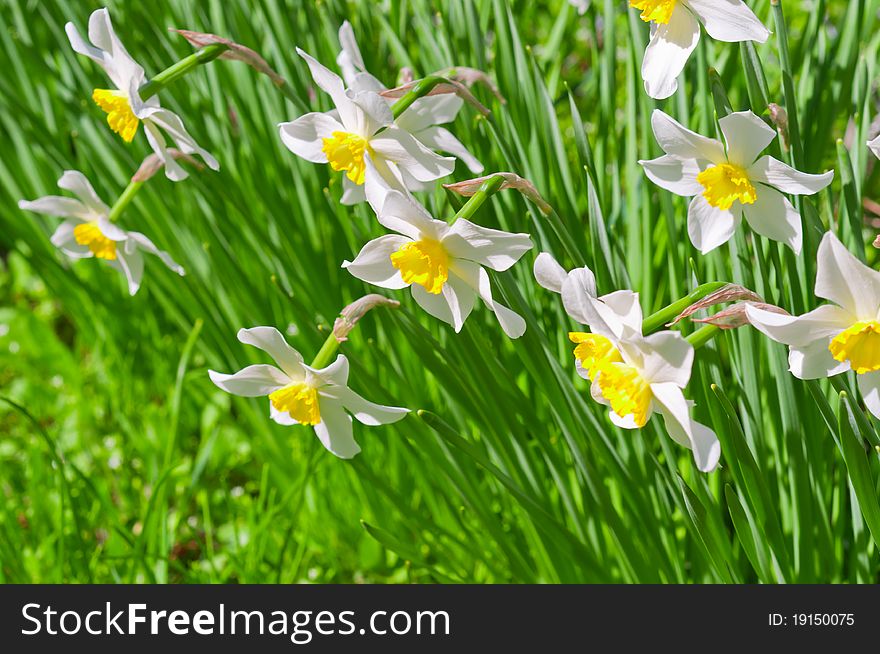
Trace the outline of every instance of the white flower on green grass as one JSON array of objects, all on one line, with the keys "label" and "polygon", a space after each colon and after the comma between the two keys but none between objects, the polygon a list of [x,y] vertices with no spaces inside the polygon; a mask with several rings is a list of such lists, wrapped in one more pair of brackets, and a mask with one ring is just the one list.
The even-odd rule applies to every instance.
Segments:
[{"label": "white flower on green grass", "polygon": [[85,41],[72,22],[67,22],[65,29],[73,50],[93,60],[103,68],[114,85],[115,89],[95,89],[92,96],[94,100],[107,114],[107,121],[111,129],[122,137],[125,142],[131,142],[135,136],[139,125],[142,121],[149,144],[165,165],[166,175],[170,180],[178,181],[186,178],[188,174],[167,151],[168,147],[166,136],[170,137],[178,149],[187,154],[198,154],[214,171],[220,167],[217,161],[190,136],[178,115],[160,106],[159,100],[155,95],[145,100],[140,99],[139,89],[146,81],[144,69],[133,60],[114,32],[107,8],[102,8],[93,12],[89,19],[88,35],[91,44]]},{"label": "white flower on green grass", "polygon": [[534,272],[538,284],[551,291],[561,294],[566,311],[573,320],[590,328],[590,332],[569,332],[569,339],[576,344],[574,352],[578,374],[591,382],[591,397],[610,408],[609,417],[615,425],[627,429],[643,428],[655,410],[662,415],[668,434],[679,444],[691,449],[697,467],[704,472],[713,471],[720,457],[720,442],[710,428],[691,419],[690,404],[683,392],[690,379],[694,355],[694,347],[677,332],[664,331],[642,336],[642,313],[637,293],[624,289],[597,298],[595,278],[591,270],[585,267],[567,272],[547,253],[542,253],[535,259]]},{"label": "white flower on green grass", "polygon": [[802,244],[802,227],[800,215],[783,193],[798,195],[812,195],[829,185],[833,178],[833,171],[818,175],[800,172],[768,155],[758,158],[760,154],[775,138],[776,132],[751,111],[733,113],[720,119],[719,123],[726,143],[694,133],[660,110],[655,110],[652,116],[653,133],[665,155],[651,161],[639,161],[649,179],[662,188],[681,196],[693,197],[688,210],[688,232],[693,245],[705,254],[729,240],[744,216],[750,227],[760,235],[786,244],[796,253],[800,252]]},{"label": "white flower on green grass", "polygon": [[125,276],[130,294],[134,296],[140,287],[144,268],[143,252],[155,255],[171,270],[182,276],[186,273],[167,253],[158,249],[151,240],[141,233],[123,230],[109,220],[109,208],[97,195],[86,177],[79,171],[70,170],[64,172],[58,183],[59,188],[72,192],[77,197],[47,196],[31,201],[21,201],[17,204],[21,209],[67,219],[56,229],[50,241],[65,254],[73,259],[92,258],[101,259]]},{"label": "white flower on green grass", "polygon": [[651,39],[645,51],[641,70],[646,92],[653,98],[664,99],[675,93],[678,85],[677,79],[682,72],[690,55],[696,47],[700,37],[700,22],[710,36],[717,40],[727,42],[755,41],[764,43],[771,33],[742,0],[629,0],[630,6],[642,11],[641,20],[651,23]]},{"label": "white flower on green grass", "polygon": [[383,227],[398,233],[380,237],[367,243],[352,262],[345,261],[342,266],[359,279],[384,288],[399,289],[410,287],[414,300],[429,314],[451,325],[458,333],[471,312],[478,296],[495,315],[505,333],[511,338],[518,338],[525,332],[526,324],[522,317],[493,298],[489,276],[485,268],[503,272],[515,264],[533,245],[528,234],[516,234],[482,227],[460,217],[453,225],[433,218],[416,200],[395,190],[382,190],[379,186],[374,195],[372,182],[368,182],[367,195]]},{"label": "white flower on green grass", "polygon": [[868,146],[879,159],[880,157],[880,134],[874,139],[867,143]]},{"label": "white flower on green grass", "polygon": [[801,379],[825,378],[851,370],[856,373],[860,391],[867,407],[874,416],[880,418],[880,273],[868,267],[851,254],[832,232],[826,232],[817,251],[817,273],[814,291],[817,296],[831,302],[800,316],[782,315],[747,305],[746,311],[750,323],[773,340],[789,345],[789,364],[791,373]]},{"label": "white flower on green grass", "polygon": [[[424,145],[433,150],[446,152],[462,160],[472,173],[478,174],[483,171],[483,166],[452,133],[441,125],[453,122],[465,102],[457,95],[448,93],[424,97],[417,100],[395,120],[396,125],[413,136]],[[337,58],[337,64],[342,72],[342,76],[349,89],[355,92],[362,91],[372,91],[378,93],[388,88],[366,70],[360,50],[350,23],[346,20],[340,28],[338,34],[342,50]],[[408,189],[416,191],[422,184],[414,179],[406,179],[405,184]],[[389,104],[393,104],[394,100],[389,98]]]},{"label": "white flower on green grass", "polygon": [[455,158],[439,156],[417,140],[412,134],[395,124],[391,110],[386,100],[373,91],[356,91],[346,88],[341,78],[298,48],[297,53],[308,63],[314,82],[330,96],[336,108],[327,113],[313,112],[279,125],[281,138],[286,147],[295,154],[311,162],[329,164],[334,171],[344,171],[342,203],[353,204],[365,200],[363,186],[368,173],[365,161],[369,156],[374,165],[370,174],[379,174],[387,185],[405,190],[408,179],[419,183],[430,182],[450,174],[454,170]]},{"label": "white flower on green grass", "polygon": [[270,355],[277,365],[259,364],[249,366],[231,375],[208,371],[212,382],[226,392],[243,397],[269,397],[271,419],[282,425],[310,425],[325,448],[340,458],[350,459],[361,451],[353,436],[352,416],[363,424],[372,426],[397,422],[408,413],[408,409],[374,404],[348,388],[349,363],[345,355],[338,355],[333,363],[322,369],[315,369],[305,364],[301,355],[289,345],[279,331],[272,327],[261,326],[238,331],[238,341],[258,348]]}]

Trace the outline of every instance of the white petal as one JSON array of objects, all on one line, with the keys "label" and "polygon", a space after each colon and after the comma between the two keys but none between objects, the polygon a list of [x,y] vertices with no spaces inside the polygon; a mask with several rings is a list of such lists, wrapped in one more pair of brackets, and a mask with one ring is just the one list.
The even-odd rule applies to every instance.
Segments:
[{"label": "white petal", "polygon": [[336,131],[344,131],[344,127],[334,118],[326,113],[313,112],[304,115],[293,121],[279,124],[279,129],[282,142],[293,153],[311,162],[318,163],[327,163],[327,158],[323,148],[323,139],[328,138]]},{"label": "white petal", "polygon": [[539,285],[548,290],[557,293],[561,293],[563,284],[567,276],[565,269],[554,259],[552,255],[546,252],[541,252],[534,261],[533,270],[534,275]]},{"label": "white petal", "polygon": [[642,376],[650,383],[671,383],[681,388],[685,387],[689,381],[694,357],[694,348],[679,332],[662,331],[650,335],[641,340],[637,341],[643,352]]},{"label": "white petal", "polygon": [[453,315],[445,296],[442,294],[432,294],[427,292],[421,285],[414,284],[410,286],[412,296],[418,305],[431,316],[448,324],[454,326],[454,320]]},{"label": "white petal", "polygon": [[[162,130],[170,136],[179,150],[187,154],[200,156],[209,168],[219,170],[219,164],[213,156],[199,145],[186,130],[179,116],[167,109],[161,108],[149,108],[143,118],[148,137],[154,150],[163,161],[166,169],[166,176],[174,181],[178,181],[179,173],[171,169],[179,166],[173,157],[167,156],[164,146],[164,139],[161,140],[161,146],[155,130],[149,129],[154,126]],[[149,139],[151,133],[154,139]]]},{"label": "white petal", "polygon": [[316,369],[304,364],[302,366],[306,373],[306,382],[315,388],[319,388],[325,385],[336,385],[343,386],[347,385],[349,374],[349,363],[347,358],[343,355],[338,355],[335,361],[326,367],[321,369]]},{"label": "white petal", "polygon": [[287,412],[279,412],[270,401],[270,418],[278,424],[285,426],[290,426],[300,424]]},{"label": "white petal", "polygon": [[747,303],[745,307],[747,319],[754,327],[775,341],[797,347],[807,346],[816,341],[821,340],[827,345],[828,339],[836,335],[856,322],[855,318],[845,310],[833,305],[823,305],[801,316],[791,316],[768,311]]},{"label": "white petal", "polygon": [[[449,153],[462,161],[472,173],[479,174],[484,170],[484,166],[449,130],[438,126],[431,126],[415,132],[411,132],[415,138],[431,150]],[[404,117],[409,112],[404,112]]]},{"label": "white petal", "polygon": [[336,62],[342,72],[344,81],[348,86],[352,86],[352,82],[357,74],[365,71],[365,66],[351,24],[345,20],[338,30],[338,37],[340,42],[341,50],[337,57]]},{"label": "white petal", "polygon": [[653,160],[642,160],[638,162],[643,168],[647,177],[657,185],[664,189],[681,196],[688,197],[702,193],[704,188],[696,179],[701,170],[698,161],[694,159],[683,159],[670,155],[665,155]]},{"label": "white petal", "polygon": [[699,41],[700,30],[698,21],[681,3],[677,3],[668,23],[656,26],[644,54],[641,72],[647,94],[651,97],[657,99],[667,98],[675,92],[678,86],[677,79],[682,72],[689,57]]},{"label": "white petal", "polygon": [[497,271],[506,271],[519,260],[533,245],[529,235],[521,233],[512,233],[480,226],[462,218],[457,220],[444,237],[442,242],[449,254],[454,258],[472,261]]},{"label": "white petal", "polygon": [[72,170],[66,170],[58,181],[59,188],[72,192],[84,205],[90,209],[97,215],[107,215],[109,212],[109,207],[99,198],[91,184],[84,174],[78,171]]},{"label": "white petal", "polygon": [[877,157],[880,158],[880,136],[877,137],[867,143],[868,147],[872,150]]},{"label": "white petal", "polygon": [[704,25],[708,34],[714,39],[727,42],[755,41],[765,43],[771,33],[742,0],[687,0],[688,4]]},{"label": "white petal", "polygon": [[748,169],[755,161],[760,153],[769,146],[776,136],[776,131],[770,127],[760,118],[750,111],[732,113],[720,119],[719,124],[727,145],[727,157],[730,162]]},{"label": "white petal", "polygon": [[419,240],[424,235],[438,236],[436,222],[420,203],[413,198],[393,189],[387,189],[381,208],[377,213],[377,220],[386,228],[397,232],[414,240]]},{"label": "white petal", "polygon": [[103,51],[88,43],[80,34],[76,27],[72,22],[65,23],[65,30],[72,48],[77,53],[88,57],[103,67],[105,66],[105,59]]},{"label": "white petal", "polygon": [[367,242],[352,262],[344,261],[342,267],[348,270],[352,275],[361,280],[384,288],[395,289],[406,288],[409,284],[403,281],[400,272],[392,265],[390,256],[411,240],[406,237],[397,235],[387,235]]},{"label": "white petal", "polygon": [[757,181],[774,187],[780,191],[794,195],[812,195],[828,186],[833,180],[834,172],[830,171],[823,174],[810,174],[801,172],[768,155],[758,159],[748,171],[749,177],[753,182]]},{"label": "white petal", "polygon": [[393,115],[387,101],[376,93],[371,91],[362,91],[354,94],[352,101],[358,111],[355,112],[357,123],[353,129],[349,125],[349,130],[364,136],[374,135],[380,129],[393,123]]},{"label": "white petal", "polygon": [[361,451],[353,436],[352,418],[347,414],[341,404],[328,399],[319,402],[321,417],[321,422],[314,427],[314,431],[324,447],[339,458],[348,459],[352,458]]},{"label": "white petal", "polygon": [[138,232],[127,232],[126,235],[130,241],[136,243],[138,247],[156,256],[171,270],[179,275],[184,276],[185,272],[184,268],[174,261],[174,259],[166,252],[158,249],[149,238]]},{"label": "white petal", "polygon": [[260,326],[252,328],[238,330],[237,337],[240,342],[257,348],[267,353],[279,366],[292,381],[300,381],[304,379],[305,373],[302,355],[289,345],[284,337],[276,328],[268,326]]},{"label": "white petal", "polygon": [[[357,115],[358,111],[345,91],[342,79],[301,49],[297,48],[297,53],[306,61],[313,79],[319,88],[329,94],[338,112],[341,123],[346,127],[346,131],[352,131],[353,126],[357,124]],[[359,135],[366,136],[364,133]]]},{"label": "white petal", "polygon": [[567,274],[561,285],[562,300],[566,311],[571,318],[582,324],[588,324],[593,314],[593,310],[589,300],[596,297],[597,291],[594,273],[588,267],[582,267],[571,271]]},{"label": "white petal", "polygon": [[68,256],[75,259],[90,258],[94,256],[88,247],[77,242],[74,235],[74,229],[77,223],[70,221],[64,221],[54,232],[50,240],[52,244],[63,252]]},{"label": "white petal", "polygon": [[89,39],[95,47],[87,46],[83,41],[72,25],[66,29],[69,39],[74,50],[97,61],[105,70],[118,89],[127,91],[132,80],[142,83],[144,76],[143,68],[132,59],[116,35],[106,7],[95,11],[90,15],[88,29]]},{"label": "white petal", "polygon": [[122,248],[117,247],[117,259],[109,262],[111,266],[120,270],[126,278],[130,295],[134,296],[139,289],[143,278],[144,263],[142,254],[135,248],[131,251],[124,247]]},{"label": "white petal", "polygon": [[803,234],[802,223],[800,215],[788,199],[775,189],[764,185],[760,185],[756,188],[757,198],[753,204],[741,204],[747,222],[754,231],[768,238],[785,244],[792,249],[795,254],[799,254],[802,247]]},{"label": "white petal", "polygon": [[720,443],[712,430],[691,418],[688,404],[680,388],[672,383],[651,384],[651,389],[660,412],[662,413],[667,430],[672,438],[680,443],[687,441],[692,451],[696,465],[703,472],[710,472],[715,469],[719,460],[721,451]]},{"label": "white petal", "polygon": [[790,372],[799,379],[812,379],[827,378],[850,370],[850,365],[848,361],[841,362],[834,359],[829,349],[829,338],[812,342],[802,347],[790,347],[788,360]]},{"label": "white petal", "polygon": [[221,389],[232,394],[245,397],[256,397],[267,396],[273,392],[290,384],[290,381],[282,371],[270,365],[262,364],[249,366],[231,375],[209,370],[209,375],[212,382]]},{"label": "white petal", "polygon": [[61,196],[46,196],[32,201],[22,200],[18,202],[18,207],[23,210],[30,211],[47,215],[61,217],[75,217],[87,221],[90,217],[90,210],[82,203],[77,199]]},{"label": "white petal", "polygon": [[409,409],[376,404],[369,401],[345,386],[328,386],[321,389],[320,394],[321,398],[329,398],[339,403],[360,422],[365,425],[374,426],[393,423],[399,421],[409,413]]},{"label": "white petal", "polygon": [[[688,232],[692,243],[702,254],[706,254],[729,240],[740,223],[741,217],[741,211],[737,210],[735,214],[730,210],[724,211],[710,205],[702,195],[694,196],[689,206],[688,213]],[[735,203],[734,208],[740,208],[739,203]]]},{"label": "white petal", "polygon": [[405,171],[420,182],[429,182],[448,175],[455,169],[455,159],[451,157],[443,157],[434,153],[416,140],[412,135],[396,127],[389,127],[370,141],[370,145],[374,152],[376,157],[381,157],[395,163],[400,169]]},{"label": "white petal", "polygon": [[[640,335],[643,317],[638,293],[628,290],[619,290],[599,297],[598,300],[602,303],[616,315],[620,322],[632,332]],[[603,310],[601,315],[606,315]]]},{"label": "white petal", "polygon": [[396,121],[397,125],[402,129],[414,135],[431,126],[446,124],[454,120],[463,105],[463,100],[455,94],[439,94],[432,96],[425,96],[415,101]]},{"label": "white petal", "polygon": [[858,386],[864,402],[867,408],[874,417],[880,418],[880,372],[872,372],[858,375],[857,376]]},{"label": "white petal", "polygon": [[836,303],[860,320],[876,320],[880,304],[880,273],[866,266],[847,250],[832,232],[826,232],[820,244],[817,256],[817,274],[815,288],[815,295]]},{"label": "white petal", "polygon": [[351,181],[347,176],[343,175],[342,178],[343,193],[340,199],[341,204],[349,206],[355,205],[365,201],[367,198],[365,194],[366,185],[358,185]]},{"label": "white petal", "polygon": [[652,114],[652,129],[655,137],[662,150],[667,154],[683,159],[694,159],[718,163],[726,162],[726,156],[723,145],[718,140],[705,137],[686,128],[661,110],[657,109]]},{"label": "white petal", "polygon": [[[637,429],[640,427],[635,423],[635,418],[633,414],[629,414],[623,417],[620,416],[611,409],[608,414],[611,421],[614,425],[620,428],[630,430]],[[653,409],[651,407],[648,412],[648,418],[653,413]]]},{"label": "white petal", "polygon": [[522,336],[525,332],[527,327],[525,321],[520,315],[503,305],[493,299],[491,289],[491,283],[488,274],[483,268],[479,268],[479,286],[478,291],[481,298],[488,308],[493,311],[503,330],[508,337],[512,339],[516,339]]}]

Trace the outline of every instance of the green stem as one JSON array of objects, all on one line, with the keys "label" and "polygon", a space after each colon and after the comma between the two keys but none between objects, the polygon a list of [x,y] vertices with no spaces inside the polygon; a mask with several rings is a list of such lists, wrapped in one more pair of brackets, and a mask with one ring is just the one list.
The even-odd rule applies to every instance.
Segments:
[{"label": "green stem", "polygon": [[720,328],[714,325],[705,325],[695,332],[687,336],[686,339],[695,349],[698,349],[707,343],[719,333],[722,332]]},{"label": "green stem", "polygon": [[117,221],[122,212],[128,205],[144,183],[143,181],[139,181],[131,180],[127,186],[111,208],[108,217],[109,221],[113,222]]},{"label": "green stem", "polygon": [[198,66],[214,60],[229,48],[224,44],[212,44],[182,59],[159,73],[138,90],[143,101],[156,94],[173,82],[189,73]]},{"label": "green stem", "polygon": [[788,40],[788,32],[780,0],[771,0],[777,35],[777,40],[782,71],[783,93],[788,118],[789,138],[793,166],[797,167],[803,163],[803,145],[799,132],[799,125],[790,51]]},{"label": "green stem", "polygon": [[391,108],[392,113],[395,120],[417,100],[426,95],[439,84],[449,81],[445,78],[437,75],[433,75],[420,80],[403,96],[394,103]]},{"label": "green stem", "polygon": [[320,369],[329,365],[331,359],[336,352],[339,346],[339,342],[332,330],[330,334],[327,338],[310,365],[311,368]]},{"label": "green stem", "polygon": [[474,193],[452,218],[449,223],[450,225],[460,218],[470,219],[488,198],[500,190],[505,180],[501,175],[495,175],[485,180],[478,191]]},{"label": "green stem", "polygon": [[727,285],[727,282],[709,282],[699,286],[689,294],[683,298],[667,306],[644,319],[642,327],[643,334],[647,336],[649,334],[660,329],[680,314],[691,305]]},{"label": "green stem", "polygon": [[[864,412],[859,408],[857,404],[853,403],[854,410],[853,412],[857,423],[861,432],[870,442],[874,446],[880,445],[880,439],[871,422]],[[840,374],[829,377],[829,380],[834,389],[839,393],[843,392],[852,397],[857,397],[852,394],[845,381],[846,374]]]}]

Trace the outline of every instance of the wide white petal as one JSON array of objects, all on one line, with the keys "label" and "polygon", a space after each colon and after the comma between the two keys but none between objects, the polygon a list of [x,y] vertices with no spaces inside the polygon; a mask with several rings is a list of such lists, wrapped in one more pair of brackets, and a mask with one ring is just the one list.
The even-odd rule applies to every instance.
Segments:
[{"label": "wide white petal", "polygon": [[[609,418],[614,425],[620,428],[630,430],[638,429],[640,427],[635,423],[635,418],[633,414],[629,414],[623,417],[619,416],[615,411],[609,409]],[[653,414],[653,407],[650,407],[648,413],[648,417]]]},{"label": "wide white petal", "polygon": [[672,438],[681,444],[686,440],[692,451],[695,462],[699,470],[703,472],[711,472],[717,466],[721,451],[720,443],[714,432],[709,428],[693,420],[690,416],[690,409],[681,389],[673,383],[658,383],[650,386],[659,411],[663,416],[667,430]]},{"label": "wide white petal", "polygon": [[799,213],[787,198],[775,189],[765,185],[760,185],[756,188],[757,198],[753,204],[741,204],[747,222],[754,231],[763,236],[785,244],[792,249],[795,254],[799,254],[802,248],[803,232],[801,217]]},{"label": "wide white petal", "polygon": [[419,131],[411,132],[415,138],[431,150],[446,152],[461,160],[472,173],[479,174],[484,170],[484,166],[449,130],[438,126],[430,126]]},{"label": "wide white petal", "polygon": [[352,458],[361,451],[353,436],[352,418],[347,414],[341,404],[329,399],[320,399],[319,403],[321,422],[314,426],[314,431],[324,447],[339,458],[348,459]]},{"label": "wide white petal", "polygon": [[[741,221],[741,211],[722,210],[716,207],[711,206],[701,194],[693,198],[688,209],[688,232],[692,243],[702,254],[706,254],[729,240]],[[733,208],[738,208],[742,205],[735,203]]]},{"label": "wide white petal", "polygon": [[366,137],[375,134],[379,129],[391,125],[394,120],[389,104],[386,100],[373,91],[361,91],[354,94],[352,98],[353,105],[358,110],[353,113],[357,121],[355,126],[347,126],[349,130]]},{"label": "wide white petal", "polygon": [[137,232],[127,232],[126,236],[129,241],[137,245],[139,248],[156,256],[171,270],[181,276],[185,276],[185,271],[183,267],[176,262],[168,253],[157,248],[153,242],[147,237],[141,233]]},{"label": "wide white petal", "polygon": [[833,181],[834,171],[829,171],[823,174],[810,174],[801,172],[768,155],[757,160],[748,171],[748,175],[751,181],[755,181],[772,186],[785,193],[796,195],[812,195],[825,188]]},{"label": "wide white petal", "polygon": [[[143,68],[133,60],[116,35],[106,8],[94,10],[89,19],[88,32],[89,39],[96,48],[78,48],[83,44],[75,42],[71,35],[75,30],[68,30],[68,36],[75,51],[94,59],[103,66],[108,75],[119,90],[128,91],[131,81],[136,80],[142,84],[144,77]],[[101,52],[100,60],[95,57],[96,51]]]},{"label": "wide white petal", "polygon": [[293,121],[279,124],[279,130],[282,142],[293,153],[313,163],[327,163],[327,157],[323,149],[323,139],[331,137],[332,133],[336,131],[344,131],[344,127],[334,118],[326,113],[313,112],[304,115]]},{"label": "wide white petal", "polygon": [[267,353],[279,366],[292,381],[302,381],[305,377],[305,371],[301,354],[289,345],[284,337],[276,328],[269,326],[259,326],[257,327],[240,329],[237,335],[239,341],[257,348]]},{"label": "wide white petal", "polygon": [[[318,87],[330,95],[338,113],[341,123],[346,127],[346,131],[352,131],[353,126],[357,124],[357,115],[358,111],[351,99],[346,93],[344,84],[341,78],[324,66],[310,55],[298,48],[297,53],[306,61],[313,79]],[[359,136],[367,136],[365,133]]]},{"label": "wide white petal", "polygon": [[462,107],[464,102],[457,94],[439,94],[431,96],[426,96],[417,100],[402,114],[398,118],[396,122],[399,127],[413,134],[420,132],[431,126],[446,124],[453,121]]},{"label": "wide white petal", "polygon": [[361,423],[370,426],[389,424],[399,421],[409,413],[409,409],[376,404],[367,400],[347,387],[343,386],[326,386],[320,390],[319,395],[323,398],[329,398],[338,402]]},{"label": "wide white petal", "polygon": [[681,388],[685,387],[690,379],[694,355],[694,348],[679,332],[662,331],[650,335],[637,341],[639,347],[642,351],[642,362],[641,375],[650,383],[671,383]]},{"label": "wide white petal", "polygon": [[77,242],[74,235],[74,228],[78,222],[70,221],[65,221],[56,229],[51,238],[50,242],[68,256],[75,259],[90,258],[94,256],[88,247]]},{"label": "wide white petal", "polygon": [[577,322],[587,325],[593,315],[593,310],[589,300],[596,297],[597,291],[594,273],[587,267],[582,267],[569,272],[563,280],[561,286],[561,293],[564,307],[569,316]]},{"label": "wide white petal", "polygon": [[428,149],[407,132],[397,127],[389,127],[371,140],[370,145],[376,157],[380,157],[392,162],[420,182],[429,182],[451,174],[455,166],[455,159],[451,157],[444,157],[437,154]]},{"label": "wide white petal", "polygon": [[83,203],[76,199],[62,196],[45,196],[32,201],[20,200],[17,205],[20,209],[57,217],[74,217],[83,220],[88,220],[91,216],[89,209]]},{"label": "wide white petal", "polygon": [[363,60],[352,26],[348,21],[344,21],[338,31],[338,37],[340,42],[341,50],[337,57],[336,62],[342,72],[343,79],[347,85],[351,87],[355,77],[357,74],[365,71],[365,66]]},{"label": "wide white petal", "polygon": [[651,122],[654,135],[661,148],[666,154],[682,159],[693,159],[707,161],[713,163],[722,163],[726,161],[726,156],[724,147],[720,141],[703,136],[688,129],[661,110],[657,109],[652,114]]},{"label": "wide white petal", "polygon": [[122,272],[126,278],[130,295],[133,296],[138,292],[143,278],[144,264],[143,256],[136,247],[128,247],[127,241],[123,247],[116,247],[117,259],[108,262],[112,267],[116,268]]},{"label": "wide white petal", "polygon": [[880,372],[871,372],[863,374],[857,375],[857,382],[863,400],[867,408],[874,417],[880,418]]},{"label": "wide white petal", "polygon": [[385,195],[381,207],[377,212],[377,220],[386,228],[397,232],[414,240],[418,240],[427,235],[439,241],[438,225],[439,221],[434,220],[424,207],[412,197],[394,189],[386,188]]},{"label": "wide white petal", "polygon": [[406,237],[397,235],[386,235],[370,241],[366,243],[352,262],[344,261],[342,267],[348,270],[352,275],[361,280],[384,288],[395,289],[405,288],[409,285],[402,278],[399,270],[394,267],[391,262],[391,255],[412,240]]},{"label": "wide white petal", "polygon": [[256,397],[267,396],[273,392],[290,384],[290,381],[282,371],[270,365],[264,364],[255,364],[247,367],[231,375],[209,370],[209,375],[212,382],[221,389],[232,394],[245,397]]},{"label": "wide white petal", "polygon": [[824,236],[819,247],[817,257],[817,274],[815,288],[815,295],[836,303],[860,320],[876,320],[880,304],[880,272],[873,270],[860,261],[829,231]]},{"label": "wide white petal", "polygon": [[365,193],[366,184],[359,185],[354,183],[344,174],[342,178],[343,193],[340,199],[341,204],[349,206],[358,204],[367,200]]},{"label": "wide white petal", "polygon": [[454,327],[455,323],[452,311],[449,306],[447,299],[443,294],[433,294],[426,291],[421,285],[415,284],[410,286],[412,296],[418,305],[431,316],[448,324]]},{"label": "wide white petal", "polygon": [[270,407],[270,419],[271,419],[278,424],[285,426],[290,426],[300,424],[287,412],[279,412],[270,401],[269,403]]},{"label": "wide white petal", "polygon": [[841,362],[834,359],[829,348],[829,339],[826,338],[812,342],[802,347],[790,347],[788,360],[790,372],[799,379],[817,379],[830,377],[850,370],[850,363],[845,360]]},{"label": "wide white petal", "polygon": [[696,159],[684,159],[671,155],[665,155],[653,160],[640,160],[639,163],[643,168],[647,177],[657,185],[664,189],[681,196],[688,197],[702,193],[704,188],[696,179],[701,170],[699,163]]},{"label": "wide white petal", "polygon": [[[606,307],[615,314],[624,327],[628,328],[630,333],[641,334],[641,330],[643,319],[643,315],[639,300],[639,294],[630,290],[619,290],[599,297],[598,300]],[[606,315],[604,310],[600,310],[601,315]],[[622,331],[621,335],[625,335]]]},{"label": "wide white petal", "polygon": [[792,316],[768,311],[746,303],[745,308],[749,323],[765,335],[778,342],[797,347],[804,347],[816,341],[822,340],[827,346],[827,341],[856,322],[854,316],[840,307],[832,305],[823,305],[801,316]]},{"label": "wide white petal", "polygon": [[343,386],[347,385],[349,374],[349,360],[343,355],[337,355],[336,360],[325,368],[319,369],[303,364],[302,367],[306,372],[306,383],[315,388],[319,388],[325,385],[336,385]]},{"label": "wide white petal", "polygon": [[536,258],[533,265],[533,273],[539,285],[548,290],[557,293],[561,293],[563,284],[568,274],[565,270],[553,257],[550,253],[544,252],[540,252]]},{"label": "wide white petal", "polygon": [[479,277],[479,283],[478,292],[481,298],[488,308],[493,311],[503,330],[508,337],[512,339],[516,339],[522,336],[525,332],[527,326],[524,319],[517,313],[493,299],[490,279],[488,274],[481,266],[478,271]]},{"label": "wide white petal", "polygon": [[[200,156],[209,168],[219,171],[219,164],[214,157],[197,143],[185,128],[180,117],[172,111],[159,107],[148,108],[143,118],[145,125],[151,123],[167,133],[175,143],[178,149],[187,154]],[[164,157],[164,153],[156,152],[162,157],[167,169],[169,165],[168,158]]]},{"label": "wide white petal", "polygon": [[666,99],[677,90],[678,85],[677,78],[682,72],[692,51],[696,48],[700,35],[700,28],[697,19],[681,3],[677,3],[668,23],[656,26],[644,54],[641,72],[647,94],[654,99]]},{"label": "wide white petal", "polygon": [[83,173],[75,170],[65,170],[58,182],[59,188],[70,191],[87,207],[96,215],[107,215],[109,212],[109,208],[99,197],[89,181]]},{"label": "wide white petal", "polygon": [[750,111],[732,113],[719,119],[719,124],[727,145],[727,157],[730,162],[748,169],[755,161],[760,153],[769,146],[776,136],[776,131],[769,126],[760,118]]},{"label": "wide white petal", "polygon": [[512,233],[480,226],[462,218],[456,221],[444,237],[442,242],[448,253],[454,258],[472,261],[497,271],[505,271],[517,262],[533,245],[529,235],[522,233]]},{"label": "wide white petal", "polygon": [[702,22],[708,34],[714,39],[726,42],[756,41],[761,43],[765,43],[771,33],[742,0],[686,0],[689,6]]}]

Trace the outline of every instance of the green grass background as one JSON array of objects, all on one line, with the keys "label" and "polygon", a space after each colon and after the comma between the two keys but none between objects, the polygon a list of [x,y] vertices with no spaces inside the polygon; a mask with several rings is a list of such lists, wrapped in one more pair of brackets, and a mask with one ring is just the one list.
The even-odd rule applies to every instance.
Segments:
[{"label": "green grass background", "polygon": [[[754,49],[702,39],[676,96],[659,104],[645,96],[638,72],[649,29],[623,1],[595,0],[583,17],[563,1],[342,2],[244,1],[108,3],[115,28],[131,54],[153,75],[192,50],[167,27],[200,29],[232,38],[259,51],[312,110],[327,110],[328,98],[315,93],[297,45],[334,67],[339,24],[351,20],[370,71],[391,86],[404,66],[420,76],[455,64],[488,70],[508,102],[502,105],[481,87],[474,91],[494,113],[489,121],[465,107],[452,130],[492,171],[509,170],[530,178],[558,213],[555,224],[510,190],[496,195],[475,217],[482,225],[532,233],[537,248],[509,273],[495,277],[497,292],[529,321],[525,337],[509,342],[490,313],[478,306],[460,334],[424,315],[404,292],[401,310],[369,313],[342,349],[352,361],[352,387],[375,401],[429,411],[438,418],[411,416],[394,426],[355,429],[364,453],[349,463],[329,455],[307,428],[283,428],[268,420],[266,402],[229,397],[209,382],[207,368],[229,371],[267,359],[234,339],[240,326],[276,325],[308,359],[317,351],[340,308],[370,289],[339,267],[369,239],[383,233],[367,206],[340,206],[340,176],[288,153],[275,126],[299,113],[269,82],[241,63],[219,61],[197,70],[162,96],[222,166],[176,184],[157,175],[140,191],[120,223],[146,233],[188,269],[181,279],[150,258],[141,292],[130,299],[119,276],[93,259],[71,265],[47,241],[57,221],[18,210],[15,202],[52,193],[63,169],[82,170],[111,204],[149,150],[142,134],[129,146],[110,131],[89,95],[107,82],[98,67],[70,50],[62,25],[71,19],[84,31],[92,2],[13,0],[0,5],[0,313],[0,448],[0,582],[875,582],[878,575],[880,465],[874,419],[825,382],[805,384],[787,374],[786,349],[745,328],[726,333],[699,351],[689,392],[700,420],[713,426],[724,444],[720,470],[706,476],[695,469],[689,452],[671,442],[656,418],[642,431],[615,430],[575,373],[566,331],[573,327],[558,298],[535,285],[530,266],[537,251],[550,250],[567,268],[587,264],[596,271],[601,292],[630,287],[640,292],[646,314],[682,296],[701,281],[736,281],[796,313],[811,308],[816,243],[828,227],[876,265],[863,199],[880,199],[880,168],[863,145],[877,109],[878,0],[783,2],[787,28],[775,22],[770,2],[748,2],[776,35]],[[801,204],[808,236],[803,258],[742,229],[729,246],[701,258],[686,238],[686,202],[650,185],[636,161],[659,155],[648,121],[656,105],[703,134],[717,131],[708,67],[716,68],[734,111],[778,102],[799,122],[791,151],[772,150],[808,172],[837,168],[833,186]],[[422,198],[437,215],[450,217],[458,201],[439,191]],[[784,74],[779,36],[789,38],[789,70]],[[470,177],[460,163],[453,179]]]}]

